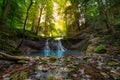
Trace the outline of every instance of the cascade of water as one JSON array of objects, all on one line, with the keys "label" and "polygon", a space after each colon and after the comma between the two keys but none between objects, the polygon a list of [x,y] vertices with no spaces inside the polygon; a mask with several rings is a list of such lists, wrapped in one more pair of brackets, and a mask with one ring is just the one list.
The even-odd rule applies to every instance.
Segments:
[{"label": "cascade of water", "polygon": [[58,51],[65,51],[66,50],[63,46],[60,39],[59,41],[58,39],[57,45],[58,46],[56,46]]},{"label": "cascade of water", "polygon": [[49,41],[47,38],[44,49],[44,54],[47,56],[51,54],[52,55],[53,54],[58,56],[62,56],[66,49],[63,47],[61,40],[57,40],[56,42],[55,40]]},{"label": "cascade of water", "polygon": [[58,51],[65,51],[66,50],[63,46],[61,40],[56,40],[58,41],[52,41],[51,43],[53,48],[51,49]]},{"label": "cascade of water", "polygon": [[48,39],[47,39],[45,44],[44,51],[45,55],[48,56],[50,51],[50,49]]},{"label": "cascade of water", "polygon": [[50,51],[50,49],[48,40],[47,38],[45,45],[44,50]]}]

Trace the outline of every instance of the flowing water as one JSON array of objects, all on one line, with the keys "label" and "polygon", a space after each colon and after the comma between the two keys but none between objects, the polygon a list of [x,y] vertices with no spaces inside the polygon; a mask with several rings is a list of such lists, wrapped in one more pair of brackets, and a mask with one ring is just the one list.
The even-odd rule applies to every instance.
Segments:
[{"label": "flowing water", "polygon": [[[31,52],[31,53],[27,55],[31,56],[52,56],[61,57],[67,55],[79,55],[82,53],[80,51],[72,50],[68,50],[65,48],[64,47],[62,44],[61,40],[56,40],[50,41],[47,39],[45,43],[44,50],[35,52]],[[26,55],[28,54],[24,54]]]}]

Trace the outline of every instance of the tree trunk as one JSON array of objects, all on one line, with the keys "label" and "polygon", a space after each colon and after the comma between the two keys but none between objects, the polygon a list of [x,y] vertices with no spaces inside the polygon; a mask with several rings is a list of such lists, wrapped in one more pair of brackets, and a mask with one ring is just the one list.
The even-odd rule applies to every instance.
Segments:
[{"label": "tree trunk", "polygon": [[24,36],[25,31],[28,18],[29,11],[33,3],[32,0],[30,0],[30,3],[27,9],[26,17],[24,23],[23,30],[23,34]]},{"label": "tree trunk", "polygon": [[23,31],[23,37],[21,38],[23,38],[20,43],[17,47],[16,49],[19,49],[23,42],[25,37],[25,33],[27,21],[28,17],[29,11],[33,3],[32,0],[30,0],[30,3],[27,9],[26,17],[24,22]]},{"label": "tree trunk", "polygon": [[35,19],[33,17],[32,24],[31,31],[35,30],[34,29]]},{"label": "tree trunk", "polygon": [[41,20],[42,13],[44,5],[42,4],[41,3],[40,14],[39,15],[37,27],[36,34],[37,36],[38,33]]}]

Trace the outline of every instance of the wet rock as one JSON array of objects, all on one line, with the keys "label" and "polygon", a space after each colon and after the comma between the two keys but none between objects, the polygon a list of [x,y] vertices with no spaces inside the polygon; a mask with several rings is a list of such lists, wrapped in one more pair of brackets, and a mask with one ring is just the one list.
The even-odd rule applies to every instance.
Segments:
[{"label": "wet rock", "polygon": [[108,79],[110,77],[107,73],[103,72],[100,72],[101,75],[106,79]]},{"label": "wet rock", "polygon": [[73,74],[72,77],[77,77],[77,74]]},{"label": "wet rock", "polygon": [[46,67],[42,68],[43,73],[44,72],[47,72],[49,69],[49,67]]},{"label": "wet rock", "polygon": [[10,78],[8,77],[4,78],[2,79],[4,80],[10,80]]},{"label": "wet rock", "polygon": [[69,70],[66,66],[65,68],[62,68],[63,72],[69,72]]},{"label": "wet rock", "polygon": [[120,71],[119,71],[116,69],[111,69],[111,71],[110,72],[120,76]]},{"label": "wet rock", "polygon": [[98,61],[98,66],[97,67],[98,69],[102,69],[104,63],[103,63],[100,61]]},{"label": "wet rock", "polygon": [[38,65],[37,70],[42,70],[43,66],[41,66],[43,65],[39,66]]},{"label": "wet rock", "polygon": [[3,78],[11,76],[9,75],[11,74],[6,74],[2,76]]},{"label": "wet rock", "polygon": [[10,80],[10,74],[6,74],[2,76],[3,78],[3,80]]},{"label": "wet rock", "polygon": [[114,79],[115,80],[120,80],[120,75],[112,74],[111,74]]},{"label": "wet rock", "polygon": [[57,67],[55,66],[50,66],[50,69],[55,69]]},{"label": "wet rock", "polygon": [[55,75],[55,80],[64,80],[64,76],[62,75],[57,75],[56,77]]},{"label": "wet rock", "polygon": [[36,79],[40,79],[41,75],[40,73],[37,73],[35,76]]},{"label": "wet rock", "polygon": [[47,66],[46,66],[40,65],[42,66],[38,66],[37,69],[38,70],[40,70],[44,72],[48,71],[50,68]]}]

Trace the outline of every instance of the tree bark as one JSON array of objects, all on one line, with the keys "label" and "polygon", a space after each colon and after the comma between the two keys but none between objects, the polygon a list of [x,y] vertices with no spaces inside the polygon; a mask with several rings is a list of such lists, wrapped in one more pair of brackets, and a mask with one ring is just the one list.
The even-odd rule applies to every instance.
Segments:
[{"label": "tree bark", "polygon": [[41,3],[40,14],[39,15],[37,27],[36,34],[37,36],[38,33],[41,20],[42,13],[44,5],[42,4]]},{"label": "tree bark", "polygon": [[32,24],[31,31],[33,31],[35,22],[35,19],[33,17]]}]

